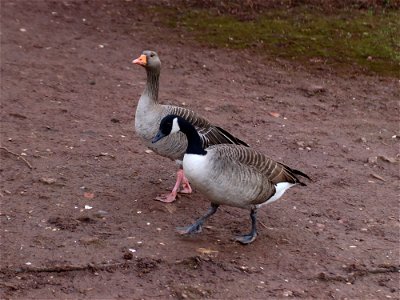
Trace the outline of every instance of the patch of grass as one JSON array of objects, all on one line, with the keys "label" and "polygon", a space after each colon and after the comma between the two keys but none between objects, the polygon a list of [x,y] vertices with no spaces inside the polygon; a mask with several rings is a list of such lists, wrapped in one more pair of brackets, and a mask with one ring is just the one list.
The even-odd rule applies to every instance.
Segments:
[{"label": "patch of grass", "polygon": [[[341,10],[334,14],[325,14],[315,9],[304,7],[298,7],[290,10],[274,9],[249,21],[241,21],[230,15],[214,15],[204,10],[189,10],[171,13],[169,9],[164,8],[158,12],[165,16],[166,24],[175,27],[179,27],[191,32],[198,41],[214,47],[225,47],[237,49],[254,48],[273,56],[300,61],[308,63],[312,60],[321,60],[327,63],[336,64],[343,66],[356,64],[364,70],[383,75],[400,77],[400,15],[398,10],[393,10],[376,12],[371,10]],[[169,13],[165,14],[168,9]]]}]

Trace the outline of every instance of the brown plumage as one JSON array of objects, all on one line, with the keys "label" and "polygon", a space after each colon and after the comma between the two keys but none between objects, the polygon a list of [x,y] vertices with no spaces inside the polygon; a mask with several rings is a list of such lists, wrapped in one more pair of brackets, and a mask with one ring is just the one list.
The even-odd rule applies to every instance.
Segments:
[{"label": "brown plumage", "polygon": [[159,131],[152,141],[157,143],[180,132],[186,134],[188,145],[183,160],[183,168],[186,175],[196,188],[210,199],[211,207],[207,213],[190,226],[178,229],[181,234],[189,234],[199,232],[203,223],[216,212],[219,205],[227,205],[251,210],[252,229],[250,233],[235,239],[244,244],[251,243],[257,237],[256,222],[256,211],[262,205],[276,201],[291,187],[297,185],[306,185],[296,176],[302,176],[309,179],[307,175],[300,171],[291,168],[270,158],[255,150],[241,145],[227,144],[214,145],[204,148],[201,138],[195,128],[184,119],[176,115],[168,115],[161,122]]},{"label": "brown plumage", "polygon": [[[169,136],[156,144],[152,144],[151,140],[157,132],[161,121],[166,116],[172,114],[180,116],[192,124],[196,129],[201,138],[204,147],[208,147],[212,145],[227,143],[248,146],[247,144],[220,127],[212,125],[209,121],[193,111],[182,107],[158,104],[159,79],[161,66],[160,60],[157,54],[153,51],[143,51],[142,55],[137,59],[132,62],[140,65],[145,68],[147,75],[147,81],[144,91],[139,100],[136,111],[135,120],[135,129],[137,133],[144,141],[148,147],[158,154],[176,161],[181,164],[187,145],[187,140],[184,134],[179,133]],[[189,184],[182,171],[178,171],[176,184],[171,194],[155,198],[164,202],[170,202],[174,201],[179,190],[181,181],[184,189],[180,192],[190,193],[191,189]]]}]

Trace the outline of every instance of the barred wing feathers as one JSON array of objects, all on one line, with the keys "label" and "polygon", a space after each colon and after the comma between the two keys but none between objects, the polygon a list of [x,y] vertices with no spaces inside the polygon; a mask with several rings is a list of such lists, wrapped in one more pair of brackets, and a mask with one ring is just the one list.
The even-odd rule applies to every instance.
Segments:
[{"label": "barred wing feathers", "polygon": [[166,111],[166,115],[171,114],[177,115],[183,118],[194,126],[199,134],[201,139],[203,143],[203,147],[206,148],[212,145],[223,144],[231,144],[242,145],[248,147],[250,146],[243,141],[235,137],[231,134],[225,130],[219,127],[213,125],[206,119],[200,116],[193,111],[185,108],[174,106],[170,106],[166,105],[165,107]]}]

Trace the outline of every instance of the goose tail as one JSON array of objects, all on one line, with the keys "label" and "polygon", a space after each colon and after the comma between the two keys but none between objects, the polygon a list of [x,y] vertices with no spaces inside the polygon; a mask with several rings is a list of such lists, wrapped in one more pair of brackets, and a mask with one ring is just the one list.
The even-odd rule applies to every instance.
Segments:
[{"label": "goose tail", "polygon": [[306,178],[311,181],[313,180],[306,174],[301,171],[297,170],[298,169],[293,169],[287,166],[288,165],[280,164],[282,165],[289,171],[292,177],[294,177],[294,179],[295,183],[301,186],[306,186],[306,184],[300,180],[297,176],[300,176]]},{"label": "goose tail", "polygon": [[[313,180],[306,174],[300,171],[295,169],[291,169],[292,173],[296,175],[304,177],[311,181]],[[302,186],[306,186],[306,184],[305,183],[301,181],[296,177],[298,181],[297,184]]]}]

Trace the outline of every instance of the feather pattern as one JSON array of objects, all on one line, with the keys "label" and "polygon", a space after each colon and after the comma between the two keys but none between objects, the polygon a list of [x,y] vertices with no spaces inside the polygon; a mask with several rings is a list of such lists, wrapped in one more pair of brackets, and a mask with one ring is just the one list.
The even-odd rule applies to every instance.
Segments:
[{"label": "feather pattern", "polygon": [[241,140],[235,137],[228,132],[221,128],[213,125],[210,122],[193,111],[185,108],[174,106],[164,106],[164,107],[168,113],[166,114],[173,114],[179,116],[183,118],[194,126],[199,134],[203,144],[203,147],[206,148],[212,145],[221,144],[240,144],[248,147],[249,145]]},{"label": "feather pattern", "polygon": [[264,203],[276,194],[276,188],[279,183],[288,183],[287,188],[297,184],[304,185],[296,176],[292,169],[267,157],[256,150],[242,146],[225,144],[212,146],[206,149],[207,154],[203,156],[199,155],[186,154],[183,161],[183,165],[186,175],[193,185],[210,198],[215,203],[247,208]]},{"label": "feather pattern", "polygon": [[204,148],[202,139],[194,126],[178,115],[173,114],[165,117],[160,124],[159,131],[155,136],[153,141],[156,142],[180,132],[184,133],[187,138],[188,144],[183,160],[183,169],[187,177],[197,189],[211,199],[211,206],[207,213],[190,225],[177,230],[182,234],[190,234],[199,232],[204,222],[215,213],[220,205],[226,205],[243,208],[250,209],[250,214],[252,227],[250,233],[234,238],[242,244],[248,244],[254,241],[257,236],[256,214],[258,208],[264,204],[273,202],[279,199],[287,189],[295,185],[305,185],[295,175],[299,175],[309,178],[306,174],[275,161],[255,150],[241,145],[229,144],[219,144]]},{"label": "feather pattern", "polygon": [[167,105],[162,105],[158,103],[159,78],[161,64],[156,53],[151,51],[144,51],[143,53],[147,58],[146,73],[147,71],[147,82],[144,91],[139,100],[136,111],[135,120],[135,130],[139,136],[143,139],[148,147],[160,155],[178,161],[182,161],[187,145],[187,139],[185,135],[180,132],[170,135],[156,144],[152,144],[151,140],[158,131],[161,120],[166,116],[172,114],[179,116],[192,124],[198,132],[201,138],[204,148],[217,144],[229,143],[230,144],[240,144],[248,147],[246,143],[235,137],[228,132],[221,128],[213,125],[207,120],[191,110],[182,107]]}]

